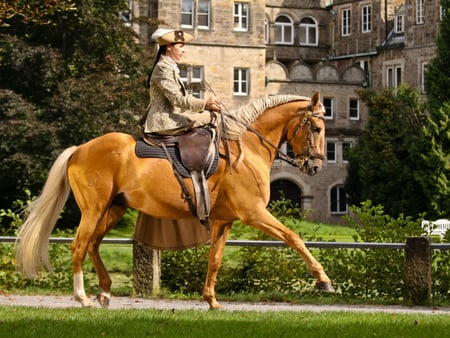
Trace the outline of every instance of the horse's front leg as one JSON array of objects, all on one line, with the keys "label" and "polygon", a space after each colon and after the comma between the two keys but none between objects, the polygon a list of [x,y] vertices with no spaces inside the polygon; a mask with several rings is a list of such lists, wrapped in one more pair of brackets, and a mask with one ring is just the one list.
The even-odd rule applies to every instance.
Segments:
[{"label": "horse's front leg", "polygon": [[247,219],[242,219],[242,223],[250,225],[277,239],[284,241],[287,245],[296,250],[305,262],[313,276],[317,278],[316,284],[317,288],[321,291],[332,293],[335,292],[330,279],[325,272],[323,267],[314,257],[308,249],[302,239],[294,232],[286,227],[281,223],[265,209],[261,208],[262,209],[255,209]]},{"label": "horse's front leg", "polygon": [[214,221],[211,231],[211,237],[209,254],[208,259],[208,270],[203,291],[203,299],[209,303],[211,309],[217,309],[222,307],[217,301],[215,294],[215,286],[218,272],[222,261],[224,249],[229,232],[231,228],[232,222],[222,222]]}]

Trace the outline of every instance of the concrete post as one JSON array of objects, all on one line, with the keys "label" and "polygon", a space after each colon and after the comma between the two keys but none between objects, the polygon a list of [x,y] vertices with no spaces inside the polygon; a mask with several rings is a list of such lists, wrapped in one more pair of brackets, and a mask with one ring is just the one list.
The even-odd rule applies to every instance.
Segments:
[{"label": "concrete post", "polygon": [[138,297],[147,297],[153,295],[160,290],[160,278],[161,270],[160,272],[161,260],[160,251],[149,248],[135,241],[134,240],[133,247],[133,296]]},{"label": "concrete post", "polygon": [[408,237],[406,243],[406,247],[405,254],[406,258],[405,279],[405,298],[406,302],[415,305],[429,305],[431,301],[432,273],[432,268],[431,237]]}]

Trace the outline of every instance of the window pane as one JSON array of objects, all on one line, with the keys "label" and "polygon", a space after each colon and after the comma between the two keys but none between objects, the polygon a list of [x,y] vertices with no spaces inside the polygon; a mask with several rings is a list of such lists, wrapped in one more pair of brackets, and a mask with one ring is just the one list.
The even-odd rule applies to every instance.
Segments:
[{"label": "window pane", "polygon": [[210,6],[210,1],[208,0],[199,0],[198,5],[197,18],[198,16],[198,26],[201,27],[205,28],[209,28]]},{"label": "window pane", "polygon": [[182,3],[182,23],[180,23],[184,26],[188,26],[192,27],[193,25],[193,1],[191,0],[183,0]]},{"label": "window pane", "polygon": [[336,143],[334,142],[327,142],[327,161],[330,162],[335,162],[336,160]]}]

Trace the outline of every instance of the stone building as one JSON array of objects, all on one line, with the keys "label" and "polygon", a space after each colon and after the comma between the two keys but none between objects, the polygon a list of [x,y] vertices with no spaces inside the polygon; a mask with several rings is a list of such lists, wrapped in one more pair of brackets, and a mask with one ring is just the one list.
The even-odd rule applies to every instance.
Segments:
[{"label": "stone building", "polygon": [[[423,90],[423,70],[435,53],[435,39],[441,16],[439,0],[223,0],[140,0],[129,2],[132,18],[149,17],[152,25],[136,19],[131,23],[139,35],[142,43],[151,44],[150,37],[155,27],[169,27],[190,32],[196,38],[186,48],[182,69],[183,78],[197,96],[206,96],[211,89],[221,98],[229,111],[264,95],[283,94],[295,94],[309,96],[319,90],[326,109],[326,133],[327,159],[321,172],[313,177],[305,176],[286,163],[276,160],[271,173],[272,199],[278,198],[281,189],[289,199],[301,206],[311,220],[335,224],[342,223],[342,216],[349,212],[343,185],[347,174],[346,151],[356,143],[367,119],[367,109],[360,101],[354,89],[369,87],[380,89],[386,86],[396,87],[402,82]],[[289,153],[290,149],[286,144],[285,149]]]}]

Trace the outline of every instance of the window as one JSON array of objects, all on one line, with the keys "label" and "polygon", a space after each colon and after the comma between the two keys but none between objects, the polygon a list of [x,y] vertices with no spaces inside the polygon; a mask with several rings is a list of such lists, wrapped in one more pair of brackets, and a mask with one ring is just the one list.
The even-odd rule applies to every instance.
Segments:
[{"label": "window", "polygon": [[326,149],[327,153],[327,162],[332,163],[336,163],[337,159],[336,158],[336,142],[334,141],[327,141],[327,145]]},{"label": "window", "polygon": [[424,22],[424,0],[416,0],[416,6],[415,10],[416,18],[416,24],[423,24]]},{"label": "window", "polygon": [[349,102],[349,116],[350,120],[359,120],[359,100],[357,99],[350,99]]},{"label": "window", "polygon": [[399,65],[392,65],[387,67],[386,68],[386,86],[390,88],[397,88],[401,85],[402,79],[402,67]]},{"label": "window", "polygon": [[324,113],[325,119],[333,119],[334,115],[334,100],[333,98],[325,97],[323,99],[323,103],[325,110],[325,115]]},{"label": "window", "polygon": [[[211,20],[211,0],[197,0],[196,4],[193,0],[182,0],[181,9],[181,26],[185,28],[193,28],[196,24],[199,29],[209,29]],[[197,5],[195,14],[195,4]],[[195,17],[197,21],[194,22]]]},{"label": "window", "polygon": [[234,95],[239,96],[247,96],[249,92],[249,69],[245,68],[235,68],[234,71],[234,76],[233,91]]},{"label": "window", "polygon": [[330,199],[331,213],[334,214],[343,214],[348,213],[347,199],[346,196],[344,189],[342,186],[333,186],[330,192]]},{"label": "window", "polygon": [[275,21],[274,25],[274,29],[275,37],[274,42],[278,44],[293,44],[293,25],[292,21],[288,16],[284,15],[280,15]]},{"label": "window", "polygon": [[421,78],[420,81],[421,85],[421,89],[422,93],[425,93],[425,74],[428,62],[423,62],[421,66],[421,75],[420,73]]},{"label": "window", "polygon": [[394,25],[395,33],[403,33],[404,31],[404,16],[402,15],[397,15],[396,17],[395,15],[395,20]]},{"label": "window", "polygon": [[366,5],[362,7],[361,18],[361,28],[363,33],[370,32],[371,30],[371,5]]},{"label": "window", "polygon": [[234,6],[234,30],[237,31],[248,31],[249,11],[249,4],[247,3],[235,3]]},{"label": "window", "polygon": [[307,17],[308,18],[303,18],[300,23],[300,45],[304,45],[317,46],[318,44],[318,26],[314,19]]},{"label": "window", "polygon": [[193,0],[182,0],[182,6],[181,10],[182,20],[181,26],[184,27],[190,27],[192,28],[194,24],[193,19],[194,21],[194,5]]},{"label": "window", "polygon": [[132,15],[133,11],[133,1],[131,0],[129,0],[127,1],[128,5],[128,10],[126,11],[121,12],[120,15],[121,20],[124,22],[125,26],[130,27],[133,17]]},{"label": "window", "polygon": [[344,9],[343,11],[342,9],[341,26],[341,32],[342,36],[349,36],[351,33],[350,27],[351,21],[350,19],[351,11],[350,9]]},{"label": "window", "polygon": [[343,162],[348,162],[348,158],[349,152],[352,146],[352,143],[350,142],[343,142],[342,145],[342,158]]},{"label": "window", "polygon": [[203,72],[203,66],[190,66],[184,67],[180,66],[180,76],[186,87],[192,95],[198,98],[203,98],[203,89],[202,91],[204,77]]},{"label": "window", "polygon": [[198,23],[198,28],[209,29],[210,27],[210,0],[199,0],[198,3],[197,17]]}]

